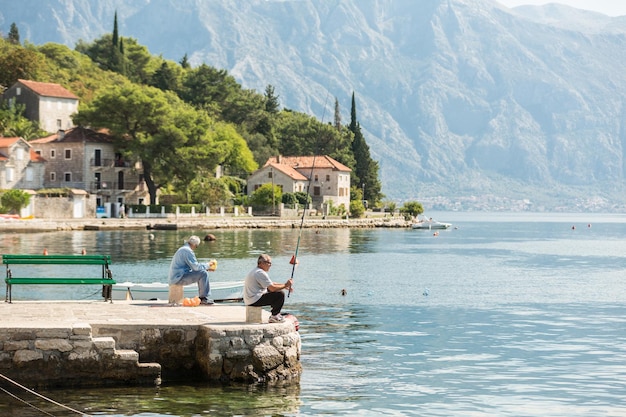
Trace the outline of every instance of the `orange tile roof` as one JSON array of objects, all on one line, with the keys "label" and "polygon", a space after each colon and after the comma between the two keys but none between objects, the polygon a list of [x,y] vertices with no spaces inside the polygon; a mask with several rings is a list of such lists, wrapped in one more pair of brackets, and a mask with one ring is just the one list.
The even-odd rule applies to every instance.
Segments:
[{"label": "orange tile roof", "polygon": [[54,97],[61,98],[78,99],[78,97],[60,85],[59,84],[38,82],[27,80],[22,79],[18,79],[18,83],[19,82],[30,89],[37,94],[41,96]]},{"label": "orange tile roof", "polygon": [[351,169],[330,157],[325,155],[321,156],[284,156],[270,157],[264,166],[271,164],[278,164],[290,166],[295,169],[328,168],[341,171],[351,172]]},{"label": "orange tile roof", "polygon": [[[8,148],[14,144],[22,138],[19,137],[0,137],[0,161],[9,160]],[[30,160],[34,162],[45,162],[45,159],[35,152],[31,147],[29,151],[30,153]],[[3,149],[6,149],[6,152],[2,152]]]},{"label": "orange tile roof", "polygon": [[308,178],[303,175],[290,166],[283,164],[269,163],[264,166],[265,167],[269,166],[283,173],[288,176],[293,180],[308,181]]}]

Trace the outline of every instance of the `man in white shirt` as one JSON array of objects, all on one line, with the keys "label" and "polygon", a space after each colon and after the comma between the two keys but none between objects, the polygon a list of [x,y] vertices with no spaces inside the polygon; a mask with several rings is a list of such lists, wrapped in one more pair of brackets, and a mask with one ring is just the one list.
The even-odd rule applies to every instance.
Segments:
[{"label": "man in white shirt", "polygon": [[269,323],[276,323],[283,322],[284,318],[280,313],[285,301],[285,295],[283,290],[291,291],[293,283],[291,278],[283,284],[273,282],[270,278],[268,272],[272,264],[271,258],[268,254],[263,254],[258,257],[257,263],[257,267],[251,270],[246,277],[244,283],[244,301],[247,306],[253,306],[258,307],[271,305],[271,315],[269,319]]}]

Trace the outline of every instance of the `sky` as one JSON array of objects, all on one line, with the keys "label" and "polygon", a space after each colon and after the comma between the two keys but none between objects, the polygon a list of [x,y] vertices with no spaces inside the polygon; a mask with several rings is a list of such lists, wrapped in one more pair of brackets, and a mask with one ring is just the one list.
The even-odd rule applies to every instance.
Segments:
[{"label": "sky", "polygon": [[558,3],[581,9],[591,10],[611,16],[617,16],[626,15],[626,1],[622,0],[546,0],[496,0],[500,3],[508,7],[513,7],[521,5],[542,5],[550,3]]}]

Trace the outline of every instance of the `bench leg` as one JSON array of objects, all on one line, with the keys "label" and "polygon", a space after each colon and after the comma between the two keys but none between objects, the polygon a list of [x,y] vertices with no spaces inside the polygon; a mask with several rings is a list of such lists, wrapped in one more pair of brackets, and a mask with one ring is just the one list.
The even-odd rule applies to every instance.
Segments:
[{"label": "bench leg", "polygon": [[177,304],[182,305],[184,297],[184,287],[181,285],[169,285],[168,300],[169,304]]}]

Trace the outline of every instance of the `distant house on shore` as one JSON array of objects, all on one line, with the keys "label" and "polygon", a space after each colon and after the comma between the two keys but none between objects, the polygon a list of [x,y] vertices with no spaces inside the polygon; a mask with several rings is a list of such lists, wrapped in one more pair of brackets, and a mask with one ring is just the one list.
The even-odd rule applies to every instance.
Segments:
[{"label": "distant house on shore", "polygon": [[247,181],[247,192],[250,196],[254,191],[264,184],[271,183],[279,187],[283,193],[307,192],[311,195],[314,208],[321,209],[323,205],[332,201],[333,206],[337,207],[343,204],[347,208],[349,208],[350,198],[350,177],[351,169],[328,156],[282,156],[270,157],[263,167],[251,174]]},{"label": "distant house on shore", "polygon": [[78,111],[79,98],[65,88],[58,84],[38,82],[20,79],[16,83],[5,91],[1,97],[11,105],[16,104],[25,105],[25,111],[24,116],[30,120],[38,122],[40,128],[50,133],[71,128],[74,125],[70,116]]},{"label": "distant house on shore", "polygon": [[0,189],[38,189],[42,187],[42,182],[44,174],[46,161],[41,155],[37,154],[29,143],[22,138],[18,137],[0,137]]},{"label": "distant house on shore", "polygon": [[29,142],[38,153],[46,158],[44,181],[44,188],[70,188],[84,190],[96,196],[97,206],[102,206],[106,203],[133,204],[140,204],[147,200],[147,189],[143,180],[142,167],[124,159],[121,154],[116,152],[113,138],[104,131],[96,131],[82,127],[76,127],[65,131],[61,130],[54,134],[47,137],[33,140]]}]

